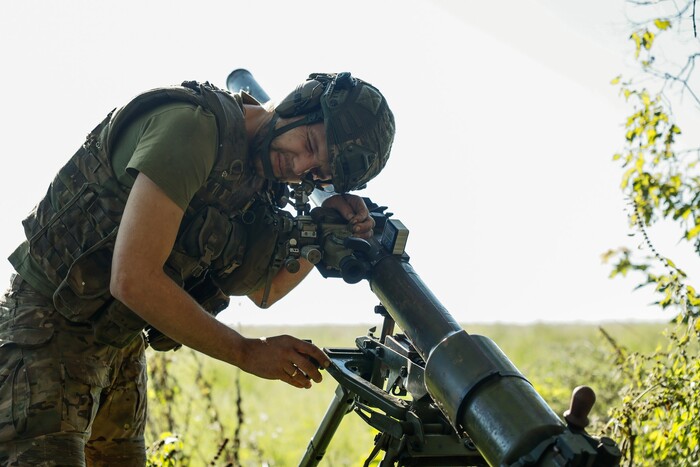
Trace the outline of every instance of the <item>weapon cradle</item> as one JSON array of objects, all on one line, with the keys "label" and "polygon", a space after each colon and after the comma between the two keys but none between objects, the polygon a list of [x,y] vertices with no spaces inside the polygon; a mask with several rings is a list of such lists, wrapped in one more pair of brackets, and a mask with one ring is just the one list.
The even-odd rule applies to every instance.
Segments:
[{"label": "weapon cradle", "polygon": [[[321,461],[332,438],[345,415],[353,411],[367,423],[379,432],[375,439],[375,444],[364,465],[368,465],[382,450],[386,453],[379,466],[471,466],[488,465],[469,438],[460,438],[448,421],[435,405],[424,387],[424,363],[404,334],[385,335],[386,330],[393,329],[394,322],[380,305],[377,309],[385,317],[381,338],[374,337],[371,329],[368,336],[356,338],[357,348],[324,348],[332,363],[327,371],[340,383],[322,421],[308,446],[300,466],[315,466]],[[412,402],[402,398],[408,391],[413,397]]]}]

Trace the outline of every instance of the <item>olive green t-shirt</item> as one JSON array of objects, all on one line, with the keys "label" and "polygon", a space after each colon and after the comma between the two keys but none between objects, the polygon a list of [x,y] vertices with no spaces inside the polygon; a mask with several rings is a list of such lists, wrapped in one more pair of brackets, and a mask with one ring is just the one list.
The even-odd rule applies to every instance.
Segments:
[{"label": "olive green t-shirt", "polygon": [[184,210],[188,205],[196,191],[203,185],[215,162],[217,143],[217,127],[214,115],[198,106],[185,103],[174,103],[161,106],[137,118],[122,129],[113,145],[111,155],[113,168],[120,183],[131,186],[139,172],[147,176],[161,188],[171,200]]},{"label": "olive green t-shirt", "polygon": [[[137,117],[123,128],[113,143],[111,155],[113,168],[118,181],[126,186],[132,186],[138,173],[142,172],[152,180],[180,207],[185,210],[195,193],[204,183],[215,162],[217,145],[217,127],[214,115],[196,105],[184,103],[174,103],[161,106]],[[52,296],[54,287],[46,277],[40,265],[35,262],[29,253],[29,246],[26,240],[15,251],[10,258],[18,273],[36,289],[46,296]]]}]

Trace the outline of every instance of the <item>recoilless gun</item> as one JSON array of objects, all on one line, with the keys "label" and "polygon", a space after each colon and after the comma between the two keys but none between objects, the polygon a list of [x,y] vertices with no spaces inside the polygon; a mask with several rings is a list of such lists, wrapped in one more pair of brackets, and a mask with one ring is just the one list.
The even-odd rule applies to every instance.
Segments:
[{"label": "recoilless gun", "polygon": [[[354,412],[379,432],[365,465],[381,455],[380,466],[404,465],[409,466],[618,466],[622,455],[613,439],[592,437],[585,430],[596,395],[585,385],[574,390],[571,406],[564,414],[564,422],[559,418],[495,343],[488,337],[468,334],[454,319],[415,272],[405,249],[409,230],[382,207],[364,199],[375,222],[374,236],[368,240],[352,237],[345,221],[334,211],[318,207],[311,210],[308,201],[314,190],[314,183],[305,181],[292,187],[290,202],[296,211],[296,216],[289,215],[280,236],[279,259],[290,272],[298,268],[298,261],[302,256],[314,264],[324,277],[339,277],[351,284],[365,279],[381,303],[374,310],[384,319],[381,330],[372,329],[367,336],[358,337],[353,348],[324,348],[332,363],[328,371],[339,383],[333,398],[299,465],[314,466],[321,462],[334,434],[346,414]],[[269,100],[250,73],[236,69],[227,80],[228,90],[236,92],[244,89],[263,102]]]}]

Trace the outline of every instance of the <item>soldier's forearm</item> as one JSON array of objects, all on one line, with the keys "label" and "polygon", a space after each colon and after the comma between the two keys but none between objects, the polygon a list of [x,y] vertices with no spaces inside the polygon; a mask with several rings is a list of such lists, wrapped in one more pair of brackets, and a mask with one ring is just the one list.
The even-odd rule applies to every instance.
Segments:
[{"label": "soldier's forearm", "polygon": [[267,299],[264,305],[263,302],[266,287],[264,286],[248,295],[248,296],[257,306],[267,308],[285,296],[299,284],[309,273],[313,269],[313,265],[305,259],[301,258],[299,260],[300,269],[295,273],[289,273],[286,269],[281,268],[271,282]]}]

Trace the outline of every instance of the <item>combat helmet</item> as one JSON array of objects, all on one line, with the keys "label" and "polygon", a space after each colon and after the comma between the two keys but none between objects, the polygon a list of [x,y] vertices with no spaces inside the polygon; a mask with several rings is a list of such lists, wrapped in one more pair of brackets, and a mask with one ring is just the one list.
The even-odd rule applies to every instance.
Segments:
[{"label": "combat helmet", "polygon": [[[314,73],[275,107],[275,114],[270,124],[271,130],[266,138],[263,165],[267,177],[272,178],[269,156],[269,144],[277,136],[296,127],[321,122],[325,124],[332,179],[325,182],[331,182],[335,192],[342,193],[362,188],[383,169],[389,157],[395,131],[394,117],[384,97],[377,88],[347,72],[335,74]],[[289,118],[297,116],[305,117],[275,129],[278,118]]]}]

